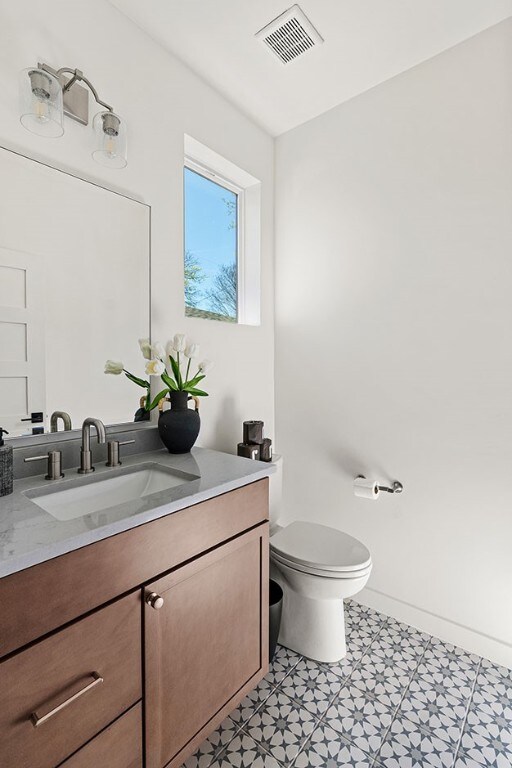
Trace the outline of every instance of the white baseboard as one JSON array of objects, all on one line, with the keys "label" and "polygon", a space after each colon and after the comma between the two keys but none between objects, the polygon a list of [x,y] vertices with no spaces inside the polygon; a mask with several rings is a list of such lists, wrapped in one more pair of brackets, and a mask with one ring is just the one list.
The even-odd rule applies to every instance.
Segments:
[{"label": "white baseboard", "polygon": [[355,600],[384,614],[393,617],[418,629],[499,664],[512,669],[512,645],[508,644],[459,624],[453,622],[373,589],[365,588],[355,596]]}]

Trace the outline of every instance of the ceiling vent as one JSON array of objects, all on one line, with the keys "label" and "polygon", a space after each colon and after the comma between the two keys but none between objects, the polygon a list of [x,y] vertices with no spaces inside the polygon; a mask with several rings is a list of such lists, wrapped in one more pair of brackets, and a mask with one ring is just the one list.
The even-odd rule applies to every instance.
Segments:
[{"label": "ceiling vent", "polygon": [[286,64],[300,56],[312,48],[324,42],[320,35],[298,5],[294,5],[255,34],[256,38],[262,41],[279,58],[282,63]]}]

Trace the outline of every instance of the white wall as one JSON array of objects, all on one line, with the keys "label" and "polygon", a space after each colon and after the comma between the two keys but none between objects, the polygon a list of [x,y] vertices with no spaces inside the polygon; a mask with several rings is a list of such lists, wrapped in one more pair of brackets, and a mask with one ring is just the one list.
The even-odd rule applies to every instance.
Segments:
[{"label": "white wall", "polygon": [[[234,452],[241,437],[242,419],[264,418],[269,436],[273,435],[273,140],[174,58],[157,45],[105,0],[90,0],[86,3],[49,0],[43,3],[21,0],[1,6],[0,87],[3,102],[0,114],[0,144],[132,195],[152,205],[152,270],[153,338],[165,339],[182,330],[202,345],[203,355],[216,363],[204,386],[211,395],[202,401],[202,429],[199,444]],[[262,181],[262,321],[260,327],[238,326],[184,317],[182,249],[182,166],[184,133],[204,143]],[[47,140],[28,133],[19,123],[18,92],[18,72],[40,60],[54,66],[78,67],[92,80],[99,92],[126,119],[129,130],[129,165],[124,171],[111,171],[98,165],[90,158],[91,130],[66,119],[64,138]],[[141,393],[134,385],[134,403]]]},{"label": "white wall", "polygon": [[[374,569],[365,599],[376,606],[474,650],[512,665],[512,510],[512,24],[509,20],[278,138],[276,152],[276,403],[278,450],[285,456],[284,507],[286,519],[309,519],[341,528],[364,541],[373,553]],[[371,502],[353,498],[352,478],[360,473],[383,480],[402,480],[404,495]]]}]

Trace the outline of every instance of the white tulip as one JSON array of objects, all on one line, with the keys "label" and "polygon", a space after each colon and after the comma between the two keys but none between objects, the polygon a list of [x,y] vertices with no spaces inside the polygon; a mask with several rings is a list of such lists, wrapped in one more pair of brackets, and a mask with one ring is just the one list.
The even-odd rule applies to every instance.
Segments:
[{"label": "white tulip", "polygon": [[206,359],[199,363],[198,367],[199,371],[203,374],[206,374],[213,366],[213,362],[209,360]]},{"label": "white tulip", "polygon": [[159,360],[151,360],[146,363],[145,370],[146,374],[151,375],[155,375],[157,376],[162,374],[165,370],[165,366],[163,362]]},{"label": "white tulip", "polygon": [[124,369],[124,366],[122,362],[110,360],[106,360],[104,372],[106,374],[118,375],[122,373]]},{"label": "white tulip", "polygon": [[161,360],[165,358],[165,349],[162,343],[156,341],[151,347],[152,357]]},{"label": "white tulip", "polygon": [[138,339],[139,346],[143,356],[146,360],[151,360],[151,346],[149,338]]},{"label": "white tulip", "polygon": [[176,350],[174,348],[174,341],[172,340],[167,342],[166,347],[166,358],[167,360],[170,356],[175,357]]},{"label": "white tulip", "polygon": [[175,334],[172,345],[174,350],[177,352],[183,352],[186,347],[186,334]]},{"label": "white tulip", "polygon": [[199,346],[198,344],[190,343],[186,348],[184,353],[187,358],[192,359],[198,357],[199,353]]}]

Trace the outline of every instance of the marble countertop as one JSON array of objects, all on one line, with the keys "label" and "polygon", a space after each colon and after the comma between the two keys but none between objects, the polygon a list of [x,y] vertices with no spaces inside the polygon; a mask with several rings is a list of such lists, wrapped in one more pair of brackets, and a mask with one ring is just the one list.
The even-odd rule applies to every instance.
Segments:
[{"label": "marble countertop", "polygon": [[[164,449],[123,458],[122,468],[108,468],[103,464],[97,464],[94,475],[80,476],[73,470],[67,470],[64,479],[57,481],[46,481],[43,475],[16,481],[11,495],[0,498],[0,578],[185,508],[269,476],[276,470],[273,465],[207,449],[194,448],[190,454],[172,455]],[[69,520],[59,521],[29,498],[36,494],[59,491],[85,483],[96,482],[128,471],[131,466],[154,463],[192,475],[196,478],[181,485],[103,510]]]}]

